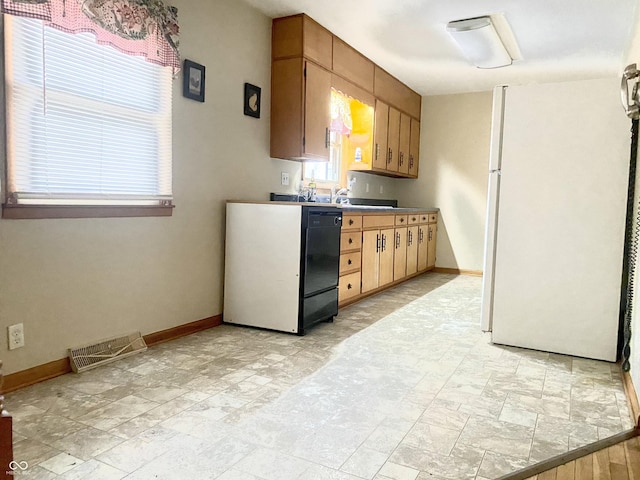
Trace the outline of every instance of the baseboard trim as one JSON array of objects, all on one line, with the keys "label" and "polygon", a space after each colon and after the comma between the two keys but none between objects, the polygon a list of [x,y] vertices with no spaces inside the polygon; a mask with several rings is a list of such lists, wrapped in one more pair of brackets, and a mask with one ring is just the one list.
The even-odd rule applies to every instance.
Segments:
[{"label": "baseboard trim", "polygon": [[[55,377],[63,375],[72,371],[69,358],[67,357],[11,374],[4,376],[4,383],[0,393],[8,393]],[[218,326],[222,324],[222,315],[220,314],[215,316],[192,322],[142,336],[149,347],[151,346],[163,343],[194,333]]]},{"label": "baseboard trim", "polygon": [[477,270],[458,269],[452,268],[436,267],[432,270],[437,273],[456,274],[460,275],[483,276],[483,271]]},{"label": "baseboard trim", "polygon": [[634,387],[630,373],[622,371],[623,384],[625,392],[630,408],[632,417],[636,426],[640,429],[640,407],[636,391]]},{"label": "baseboard trim", "polygon": [[151,346],[167,342],[188,335],[211,328],[218,326],[222,324],[222,315],[220,314],[215,316],[181,325],[157,332],[142,336],[143,337],[147,345]]}]

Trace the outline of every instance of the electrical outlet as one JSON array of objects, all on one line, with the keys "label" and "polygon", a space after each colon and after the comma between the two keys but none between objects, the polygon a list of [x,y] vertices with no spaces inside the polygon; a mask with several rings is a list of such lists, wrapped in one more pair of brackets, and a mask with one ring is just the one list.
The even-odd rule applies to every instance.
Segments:
[{"label": "electrical outlet", "polygon": [[380,185],[379,191],[381,195],[384,191],[384,189],[383,185]]},{"label": "electrical outlet", "polygon": [[9,350],[18,349],[16,348],[24,347],[25,343],[24,336],[24,328],[23,323],[19,323],[14,325],[8,326],[8,336]]},{"label": "electrical outlet", "polygon": [[281,185],[286,186],[290,185],[289,184],[289,173],[287,172],[281,172]]}]

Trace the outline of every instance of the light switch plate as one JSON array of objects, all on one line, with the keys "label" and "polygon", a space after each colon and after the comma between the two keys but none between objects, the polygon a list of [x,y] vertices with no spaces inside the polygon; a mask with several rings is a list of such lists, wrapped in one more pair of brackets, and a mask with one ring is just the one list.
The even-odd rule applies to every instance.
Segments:
[{"label": "light switch plate", "polygon": [[290,185],[289,184],[289,173],[287,172],[281,172],[281,185],[286,186]]}]

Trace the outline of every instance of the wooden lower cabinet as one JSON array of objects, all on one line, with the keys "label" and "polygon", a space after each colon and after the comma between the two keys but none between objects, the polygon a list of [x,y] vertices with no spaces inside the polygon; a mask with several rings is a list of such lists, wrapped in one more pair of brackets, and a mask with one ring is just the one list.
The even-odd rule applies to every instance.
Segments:
[{"label": "wooden lower cabinet", "polygon": [[388,285],[393,285],[407,278],[434,268],[437,224],[437,214],[423,213],[419,214],[384,214],[353,216],[344,215],[341,237],[341,245],[339,291],[339,305],[355,302],[362,295],[379,290]]},{"label": "wooden lower cabinet", "polygon": [[418,225],[418,252],[417,271],[420,272],[426,271],[428,267],[428,225]]},{"label": "wooden lower cabinet", "polygon": [[338,302],[341,303],[354,297],[359,295],[361,293],[360,288],[360,271],[345,275],[339,277],[338,292]]},{"label": "wooden lower cabinet", "polygon": [[394,276],[393,280],[398,281],[407,276],[407,227],[395,228],[394,255]]},{"label": "wooden lower cabinet", "polygon": [[433,223],[427,225],[428,229],[427,238],[427,269],[435,268],[436,258],[436,242],[437,224]]},{"label": "wooden lower cabinet", "polygon": [[412,275],[416,273],[418,269],[418,226],[415,225],[408,227],[407,232],[407,250],[406,257],[407,255],[406,266],[406,276]]},{"label": "wooden lower cabinet", "polygon": [[365,293],[392,282],[394,269],[393,260],[393,245],[394,229],[389,229],[364,231],[362,235],[362,287],[361,292]]}]

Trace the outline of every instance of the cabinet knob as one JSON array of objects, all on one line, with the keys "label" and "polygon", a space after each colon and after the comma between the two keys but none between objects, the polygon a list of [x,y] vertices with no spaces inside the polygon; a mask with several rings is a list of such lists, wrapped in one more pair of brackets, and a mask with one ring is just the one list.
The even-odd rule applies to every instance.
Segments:
[{"label": "cabinet knob", "polygon": [[404,222],[404,218],[400,218],[400,223],[403,223]]},{"label": "cabinet knob", "polygon": [[353,263],[351,259],[348,259],[348,265],[351,265]]},{"label": "cabinet knob", "polygon": [[353,243],[353,239],[351,238],[349,238],[348,241],[349,244],[352,244]]},{"label": "cabinet knob", "polygon": [[353,225],[354,224],[354,220],[352,219],[349,220],[349,225]]},{"label": "cabinet knob", "polygon": [[352,289],[352,284],[349,283],[347,286],[347,289]]},{"label": "cabinet knob", "polygon": [[412,217],[412,221],[416,221],[416,217]]}]

